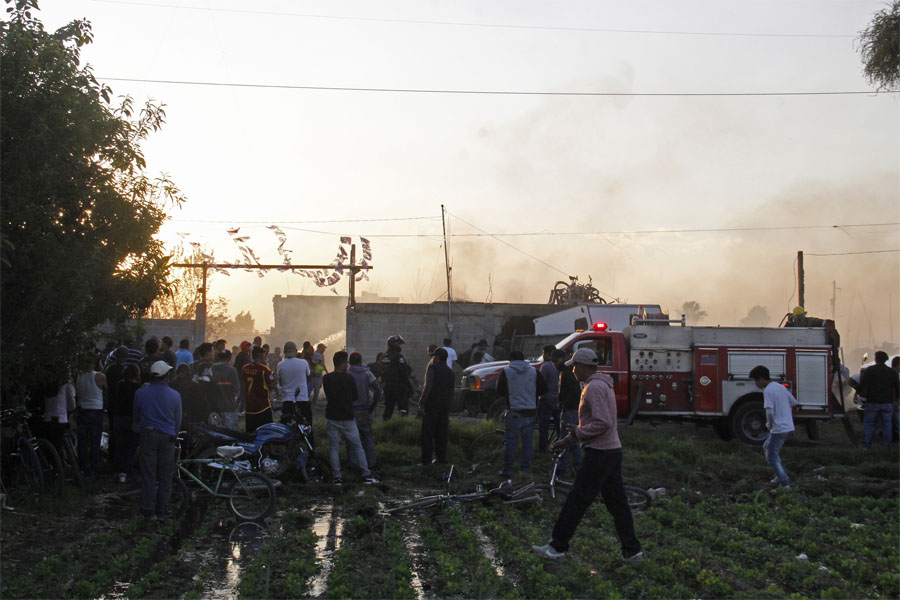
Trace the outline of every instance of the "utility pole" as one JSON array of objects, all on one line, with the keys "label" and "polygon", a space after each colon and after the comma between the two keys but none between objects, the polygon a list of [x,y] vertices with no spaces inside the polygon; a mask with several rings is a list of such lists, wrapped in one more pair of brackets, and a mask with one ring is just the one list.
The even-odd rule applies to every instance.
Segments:
[{"label": "utility pole", "polygon": [[452,316],[452,295],[451,272],[451,268],[449,264],[449,252],[447,242],[445,215],[445,208],[443,204],[441,205],[442,217],[443,243],[445,251],[445,265],[447,284],[448,312],[448,317],[447,328],[449,333],[452,333],[453,329]]},{"label": "utility pole", "polygon": [[804,276],[803,255],[803,251],[798,251],[798,256],[797,260],[798,266],[798,292],[799,306],[805,310],[805,287]]},{"label": "utility pole", "polygon": [[833,281],[833,293],[831,301],[832,315],[832,320],[835,320],[836,316],[836,292],[842,288],[836,288],[836,281]]}]

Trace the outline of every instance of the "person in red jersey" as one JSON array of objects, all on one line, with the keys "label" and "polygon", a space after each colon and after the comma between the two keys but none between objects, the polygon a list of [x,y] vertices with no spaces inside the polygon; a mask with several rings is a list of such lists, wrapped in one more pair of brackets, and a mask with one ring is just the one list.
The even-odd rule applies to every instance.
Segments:
[{"label": "person in red jersey", "polygon": [[254,345],[252,352],[252,362],[242,368],[246,401],[245,409],[246,417],[246,431],[250,433],[255,432],[258,427],[264,424],[273,422],[273,411],[268,394],[274,383],[274,376],[265,361],[265,349]]}]

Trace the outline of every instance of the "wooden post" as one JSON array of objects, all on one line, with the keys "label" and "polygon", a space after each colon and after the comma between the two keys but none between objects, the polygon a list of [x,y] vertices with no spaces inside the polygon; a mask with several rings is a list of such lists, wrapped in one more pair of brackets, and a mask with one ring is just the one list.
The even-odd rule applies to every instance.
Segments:
[{"label": "wooden post", "polygon": [[798,294],[799,306],[805,310],[805,289],[804,274],[803,255],[803,251],[798,251]]},{"label": "wooden post", "polygon": [[348,308],[355,308],[356,304],[355,299],[355,284],[357,268],[355,263],[356,249],[356,245],[352,243],[350,253],[350,274],[349,289]]}]

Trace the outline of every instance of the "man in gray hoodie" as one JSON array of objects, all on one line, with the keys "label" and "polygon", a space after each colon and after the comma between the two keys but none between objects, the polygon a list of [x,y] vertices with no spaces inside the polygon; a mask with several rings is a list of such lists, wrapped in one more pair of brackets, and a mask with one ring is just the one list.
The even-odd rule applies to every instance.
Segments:
[{"label": "man in gray hoodie", "polygon": [[524,354],[520,351],[511,351],[509,366],[503,369],[498,379],[497,392],[499,396],[507,398],[508,408],[505,423],[505,436],[503,466],[500,476],[507,478],[512,476],[519,438],[523,446],[520,458],[520,469],[522,473],[530,473],[533,456],[533,435],[536,425],[538,397],[547,392],[547,384],[537,369],[525,360]]},{"label": "man in gray hoodie", "polygon": [[[382,389],[375,376],[368,367],[362,364],[362,355],[354,350],[349,356],[349,367],[347,371],[354,379],[357,389],[357,398],[353,406],[354,414],[360,439],[367,461],[369,469],[376,469],[375,441],[373,432],[372,413],[380,401],[382,394]],[[347,442],[347,452],[349,467],[358,468],[355,462],[355,457],[351,450],[349,442]]]}]

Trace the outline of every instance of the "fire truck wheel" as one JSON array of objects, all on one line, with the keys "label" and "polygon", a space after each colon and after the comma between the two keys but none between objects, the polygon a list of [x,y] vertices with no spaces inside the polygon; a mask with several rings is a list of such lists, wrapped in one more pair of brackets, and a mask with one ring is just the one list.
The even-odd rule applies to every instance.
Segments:
[{"label": "fire truck wheel", "polygon": [[734,437],[743,442],[748,444],[761,445],[765,440],[768,434],[765,426],[766,422],[766,416],[762,401],[751,400],[743,403],[731,413],[731,429]]},{"label": "fire truck wheel", "polygon": [[724,418],[717,419],[713,421],[713,427],[719,438],[725,441],[730,441],[734,438],[728,419],[723,417]]},{"label": "fire truck wheel", "polygon": [[807,420],[805,423],[806,432],[809,439],[814,441],[820,439],[820,433],[819,422],[814,420]]}]

